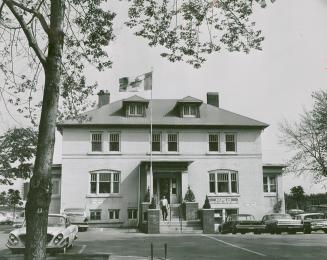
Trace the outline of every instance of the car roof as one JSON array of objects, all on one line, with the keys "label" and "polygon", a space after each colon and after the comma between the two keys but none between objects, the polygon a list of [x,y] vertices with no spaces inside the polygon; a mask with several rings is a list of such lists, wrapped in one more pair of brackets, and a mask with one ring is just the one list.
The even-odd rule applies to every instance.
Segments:
[{"label": "car roof", "polygon": [[84,211],[84,208],[65,208],[64,211],[68,211],[73,210],[75,211],[76,210]]},{"label": "car roof", "polygon": [[325,215],[322,213],[305,213],[296,215],[297,216],[305,216],[318,215]]},{"label": "car roof", "polygon": [[66,215],[60,214],[48,214],[49,217],[62,217],[66,218]]}]

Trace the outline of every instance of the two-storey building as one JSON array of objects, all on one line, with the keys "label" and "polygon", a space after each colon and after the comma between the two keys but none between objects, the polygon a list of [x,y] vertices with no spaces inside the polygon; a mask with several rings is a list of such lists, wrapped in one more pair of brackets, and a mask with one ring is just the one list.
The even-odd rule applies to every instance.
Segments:
[{"label": "two-storey building", "polygon": [[70,207],[84,207],[89,217],[90,223],[115,224],[126,226],[135,226],[138,222],[140,206],[148,189],[157,202],[164,194],[171,204],[180,204],[189,185],[197,201],[201,207],[207,194],[213,208],[223,217],[233,213],[249,213],[259,217],[272,211],[278,200],[283,198],[281,171],[282,165],[262,165],[261,133],[268,125],[253,119],[230,112],[219,107],[219,98],[217,93],[207,93],[207,103],[189,96],[182,99],[160,99],[148,100],[136,95],[111,103],[109,93],[101,91],[99,95],[99,103],[97,108],[84,114],[85,121],[67,120],[57,125],[62,135],[62,165],[60,195],[60,210]]}]

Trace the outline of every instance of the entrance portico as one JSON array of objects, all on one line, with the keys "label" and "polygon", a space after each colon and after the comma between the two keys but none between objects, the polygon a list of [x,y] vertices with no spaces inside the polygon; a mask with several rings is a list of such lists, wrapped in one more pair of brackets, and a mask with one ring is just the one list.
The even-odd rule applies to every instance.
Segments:
[{"label": "entrance portico", "polygon": [[182,201],[183,195],[186,192],[188,184],[188,165],[193,161],[172,161],[156,160],[152,162],[152,172],[151,169],[150,161],[142,161],[140,165],[140,189],[141,201],[143,201],[144,195],[148,188],[150,191],[150,197],[154,197],[158,205],[162,196],[166,196],[170,204],[180,204]]}]

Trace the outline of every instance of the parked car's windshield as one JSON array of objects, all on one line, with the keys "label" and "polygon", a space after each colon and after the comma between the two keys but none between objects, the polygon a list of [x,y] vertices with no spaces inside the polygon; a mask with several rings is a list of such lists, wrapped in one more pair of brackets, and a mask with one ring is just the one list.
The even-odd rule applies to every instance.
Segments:
[{"label": "parked car's windshield", "polygon": [[48,216],[48,226],[51,227],[58,227],[65,226],[65,218],[61,216]]},{"label": "parked car's windshield", "polygon": [[235,218],[240,221],[250,220],[254,220],[254,217],[251,215],[240,215]]},{"label": "parked car's windshield", "polygon": [[271,215],[271,218],[274,219],[292,219],[292,217],[290,215],[286,214],[274,214],[276,215]]}]

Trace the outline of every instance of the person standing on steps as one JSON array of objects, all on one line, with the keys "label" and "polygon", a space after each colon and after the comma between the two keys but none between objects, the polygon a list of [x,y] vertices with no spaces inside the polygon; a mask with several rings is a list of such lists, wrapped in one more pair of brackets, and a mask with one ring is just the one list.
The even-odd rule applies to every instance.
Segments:
[{"label": "person standing on steps", "polygon": [[163,196],[160,205],[161,203],[161,207],[162,213],[163,221],[167,221],[167,220],[169,205],[168,201],[165,196]]}]

